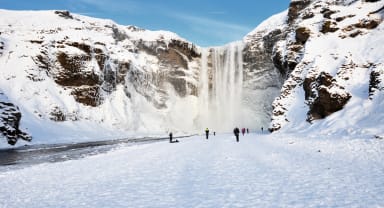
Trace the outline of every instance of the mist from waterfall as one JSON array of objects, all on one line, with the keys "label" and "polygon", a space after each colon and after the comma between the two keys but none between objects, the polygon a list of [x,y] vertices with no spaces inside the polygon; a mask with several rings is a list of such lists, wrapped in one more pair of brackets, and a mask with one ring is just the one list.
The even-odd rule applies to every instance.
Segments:
[{"label": "mist from waterfall", "polygon": [[200,93],[199,97],[200,111],[199,122],[202,129],[207,127],[215,131],[225,132],[230,131],[236,126],[240,127],[243,125],[242,118],[243,111],[242,100],[243,78],[243,59],[242,54],[243,46],[243,42],[234,42],[225,46],[206,49],[203,49],[202,54],[200,81]]}]

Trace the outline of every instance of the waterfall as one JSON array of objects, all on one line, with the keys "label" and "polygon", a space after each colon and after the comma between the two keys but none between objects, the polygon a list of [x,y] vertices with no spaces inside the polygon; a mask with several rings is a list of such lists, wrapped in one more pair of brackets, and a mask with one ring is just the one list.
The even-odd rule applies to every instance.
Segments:
[{"label": "waterfall", "polygon": [[200,86],[200,93],[199,97],[200,109],[200,127],[207,127],[215,131],[231,131],[234,127],[243,125],[242,120],[243,109],[242,102],[243,74],[243,60],[242,58],[243,42],[234,42],[225,46],[208,49],[203,49],[201,65]]},{"label": "waterfall", "polygon": [[209,125],[210,121],[209,119],[210,115],[209,106],[209,89],[208,68],[208,61],[209,49],[205,48],[202,49],[201,57],[201,61],[200,84],[199,88],[200,86],[199,105],[199,113],[200,111],[199,118],[199,123],[198,128],[205,128]]}]

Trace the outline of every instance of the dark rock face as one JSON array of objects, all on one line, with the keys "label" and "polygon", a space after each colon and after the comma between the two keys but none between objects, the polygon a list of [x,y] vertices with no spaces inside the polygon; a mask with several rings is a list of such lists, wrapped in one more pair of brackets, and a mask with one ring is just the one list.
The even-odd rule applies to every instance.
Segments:
[{"label": "dark rock face", "polygon": [[[243,59],[246,70],[247,68],[251,72],[263,70],[265,68],[274,68],[274,64],[270,57],[271,57],[274,45],[283,37],[281,37],[282,33],[281,30],[276,30],[271,32],[264,36],[259,37],[255,36],[250,38],[253,40],[246,44],[244,48],[244,54]],[[263,43],[263,47],[258,46],[259,43]]]},{"label": "dark rock face", "polygon": [[284,38],[285,38],[286,33],[285,35],[281,29],[277,29],[270,32],[264,36],[263,35],[262,41],[263,39],[263,47],[265,48],[266,54],[267,52],[270,56],[273,52],[273,49],[276,43]]},{"label": "dark rock face", "polygon": [[[99,67],[104,67],[104,63],[107,58],[102,52],[97,49],[91,50],[91,46],[84,43],[59,41],[51,45],[41,45],[41,54],[35,57],[34,59],[39,68],[38,70],[45,71],[50,76],[51,76],[56,83],[73,92],[69,93],[74,96],[75,100],[82,104],[92,106],[94,107],[99,105],[103,99],[99,97],[101,87],[104,82],[108,82],[110,77],[107,70],[104,81],[99,74],[96,74],[96,69],[89,70],[89,65],[92,60],[93,55],[97,60]],[[69,53],[62,50],[69,47],[77,48],[85,53],[75,54]],[[49,48],[57,48],[56,59],[49,58],[48,52]]]},{"label": "dark rock face", "polygon": [[322,26],[322,29],[319,31],[323,33],[335,32],[339,30],[340,28],[337,27],[337,23],[329,20],[328,20],[324,22]]},{"label": "dark rock face", "polygon": [[1,98],[6,96],[1,92],[0,93],[0,132],[7,140],[10,145],[15,145],[19,138],[27,141],[31,141],[32,137],[27,133],[21,130],[20,130],[19,126],[21,118],[21,114],[18,107],[6,100]]},{"label": "dark rock face", "polygon": [[317,119],[321,119],[337,111],[341,110],[351,97],[351,96],[343,87],[339,86],[330,74],[322,72],[316,77],[309,77],[304,80],[303,88],[305,92],[305,98],[310,108],[307,119],[308,121],[312,121]]},{"label": "dark rock face", "polygon": [[[272,55],[272,59],[276,68],[278,68],[283,77],[286,78],[295,68],[300,61],[301,61],[303,53],[303,45],[300,43],[296,43],[292,42],[287,45],[286,50],[281,50],[277,47],[274,48],[275,50]],[[285,53],[284,55],[282,54]]]},{"label": "dark rock face", "polygon": [[382,78],[384,75],[380,73],[380,71],[375,68],[377,67],[374,67],[371,72],[370,74],[369,87],[369,99],[373,99],[372,98],[376,91],[379,91],[384,90],[384,88],[382,87],[380,87],[380,85],[383,81]]},{"label": "dark rock face", "polygon": [[68,19],[73,19],[73,17],[70,13],[69,11],[55,11],[55,14],[59,15],[61,17]]},{"label": "dark rock face", "polygon": [[362,20],[358,23],[354,25],[357,28],[361,28],[359,29],[363,28],[371,30],[371,29],[375,29],[382,21],[381,19],[364,19],[366,20]]},{"label": "dark rock face", "polygon": [[62,86],[72,86],[93,85],[100,84],[99,77],[95,73],[91,72],[85,72],[84,70],[86,62],[91,58],[86,55],[69,55],[62,52],[58,54],[57,59],[61,66],[58,73],[55,74],[55,82]]},{"label": "dark rock face", "polygon": [[[161,89],[163,89],[165,83],[167,82],[171,84],[174,88],[180,97],[184,97],[188,95],[193,95],[197,96],[197,87],[193,84],[186,81],[187,71],[191,71],[190,70],[189,62],[196,58],[200,58],[202,56],[197,52],[197,48],[189,43],[178,40],[171,39],[167,44],[165,41],[158,40],[157,42],[151,42],[139,41],[135,43],[137,46],[138,50],[143,51],[147,53],[157,57],[159,61],[159,65],[163,68],[166,68],[163,73],[155,75],[153,79],[155,86]],[[157,106],[164,106],[164,104],[157,104]]]},{"label": "dark rock face", "polygon": [[101,102],[101,94],[100,96],[101,91],[99,86],[85,86],[81,87],[73,88],[71,95],[73,95],[76,101],[85,105],[94,107],[98,106]]},{"label": "dark rock face", "polygon": [[324,18],[329,19],[331,19],[331,15],[335,14],[336,13],[338,12],[336,11],[330,10],[329,8],[325,8],[320,12],[322,13]]},{"label": "dark rock face", "polygon": [[365,19],[360,19],[357,23],[349,25],[343,28],[342,31],[345,34],[340,35],[341,39],[342,38],[350,37],[353,38],[357,36],[367,34],[368,32],[368,30],[372,30],[376,28],[381,24],[383,20],[382,19],[378,19],[364,18]]},{"label": "dark rock face", "polygon": [[298,1],[291,1],[290,6],[289,4],[288,17],[288,23],[293,23],[297,18],[300,14],[300,12],[308,6],[310,5],[311,1],[309,0],[302,0]]},{"label": "dark rock face", "polygon": [[300,27],[296,29],[296,36],[295,34],[296,42],[297,42],[304,45],[310,36],[311,32],[310,29],[304,27]]},{"label": "dark rock face", "polygon": [[[306,42],[309,38],[311,34],[310,28],[302,27],[296,27],[298,28],[292,27],[294,28],[287,28],[283,31],[279,30],[279,41],[281,40],[283,41],[293,30],[295,33],[295,41],[291,41],[287,42],[285,48],[282,48],[278,45],[276,45],[277,41],[273,42],[274,44],[269,47],[272,50],[271,55],[274,66],[280,71],[281,75],[285,78],[294,70],[297,65],[301,60],[304,52],[304,46]],[[275,36],[274,31],[270,34]],[[309,5],[306,2],[305,7]],[[265,36],[266,37],[269,35]]]},{"label": "dark rock face", "polygon": [[66,116],[65,115],[60,108],[56,106],[56,107],[53,108],[50,113],[50,119],[54,121],[61,122],[59,121],[64,121],[66,120]]}]

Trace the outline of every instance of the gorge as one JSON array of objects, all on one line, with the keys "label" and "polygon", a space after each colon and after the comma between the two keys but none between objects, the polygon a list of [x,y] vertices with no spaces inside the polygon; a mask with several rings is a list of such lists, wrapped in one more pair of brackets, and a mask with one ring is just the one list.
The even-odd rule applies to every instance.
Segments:
[{"label": "gorge", "polygon": [[[18,139],[28,140],[35,138],[42,143],[52,140],[64,141],[75,134],[80,140],[90,138],[108,138],[129,135],[162,135],[170,131],[182,134],[199,133],[206,128],[219,132],[231,132],[235,126],[248,128],[255,131],[263,127],[272,131],[283,129],[306,130],[322,125],[327,126],[326,132],[338,132],[338,127],[331,128],[335,118],[344,123],[346,129],[362,125],[373,126],[366,119],[381,120],[384,113],[374,113],[383,103],[383,58],[379,55],[382,48],[379,43],[382,39],[383,2],[379,1],[336,1],[294,0],[287,10],[266,20],[242,39],[224,46],[201,48],[171,32],[163,31],[151,31],[131,26],[121,26],[111,21],[73,14],[67,11],[16,11],[0,10],[1,31],[0,38],[0,107],[0,131],[10,144],[15,144]],[[359,104],[373,106],[358,116],[353,116]],[[355,118],[354,122],[348,123],[344,115]],[[371,134],[379,134],[376,129]]]}]

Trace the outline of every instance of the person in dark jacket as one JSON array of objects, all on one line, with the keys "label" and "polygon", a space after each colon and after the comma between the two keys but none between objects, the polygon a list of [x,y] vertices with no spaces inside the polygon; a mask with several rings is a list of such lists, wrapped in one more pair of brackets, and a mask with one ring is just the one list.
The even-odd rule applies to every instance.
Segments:
[{"label": "person in dark jacket", "polygon": [[233,132],[234,132],[234,133],[236,137],[236,141],[239,142],[239,135],[240,131],[238,127],[236,127]]},{"label": "person in dark jacket", "polygon": [[209,129],[207,127],[205,131],[206,135],[206,139],[208,139],[209,133]]},{"label": "person in dark jacket", "polygon": [[175,143],[180,142],[176,139],[177,140],[173,140],[173,134],[171,131],[169,134],[170,143]]},{"label": "person in dark jacket", "polygon": [[173,135],[171,131],[169,134],[170,143],[173,143]]}]

